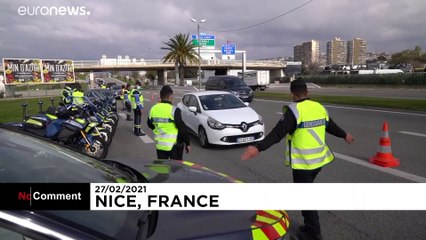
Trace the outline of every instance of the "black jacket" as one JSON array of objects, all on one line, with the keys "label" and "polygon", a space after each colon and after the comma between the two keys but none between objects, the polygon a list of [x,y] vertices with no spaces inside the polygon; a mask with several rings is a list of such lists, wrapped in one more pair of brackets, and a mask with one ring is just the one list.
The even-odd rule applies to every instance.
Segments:
[{"label": "black jacket", "polygon": [[[187,128],[187,127],[183,121],[181,115],[181,110],[178,108],[176,108],[174,115],[174,122],[178,130],[178,134],[177,141],[179,143],[185,143],[186,147],[190,145],[190,141],[189,134]],[[148,117],[147,124],[150,129],[154,130],[156,128],[155,127],[152,121],[153,120]],[[162,101],[162,103],[167,103],[172,105],[172,103],[167,101]]]}]

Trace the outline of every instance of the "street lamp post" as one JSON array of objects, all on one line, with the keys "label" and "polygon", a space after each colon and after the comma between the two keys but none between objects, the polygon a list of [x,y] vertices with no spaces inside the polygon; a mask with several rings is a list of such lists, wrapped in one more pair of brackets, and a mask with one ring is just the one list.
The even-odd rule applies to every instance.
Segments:
[{"label": "street lamp post", "polygon": [[199,91],[201,91],[201,63],[202,59],[200,53],[200,23],[202,23],[206,21],[206,19],[201,19],[200,21],[194,20],[196,19],[191,18],[191,21],[197,24],[197,30],[198,54],[199,58],[198,69],[197,79],[199,83]]}]

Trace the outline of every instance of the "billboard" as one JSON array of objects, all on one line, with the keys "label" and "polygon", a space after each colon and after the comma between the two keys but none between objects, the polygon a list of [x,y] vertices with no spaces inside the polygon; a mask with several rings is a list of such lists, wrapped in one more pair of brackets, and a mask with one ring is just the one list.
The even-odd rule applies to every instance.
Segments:
[{"label": "billboard", "polygon": [[33,84],[52,83],[71,83],[75,82],[74,66],[72,60],[52,60],[30,59],[3,58],[3,69],[5,81],[5,85]]},{"label": "billboard", "polygon": [[42,83],[41,66],[41,59],[23,59],[3,58],[3,68],[5,83],[7,85],[30,84],[38,84]]},{"label": "billboard", "polygon": [[75,82],[75,78],[73,61],[71,60],[42,60],[43,83],[71,83]]}]

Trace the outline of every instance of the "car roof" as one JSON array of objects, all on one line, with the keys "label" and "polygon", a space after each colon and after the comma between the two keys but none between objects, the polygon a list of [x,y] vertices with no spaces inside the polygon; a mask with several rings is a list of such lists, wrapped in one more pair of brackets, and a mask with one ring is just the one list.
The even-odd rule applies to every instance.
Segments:
[{"label": "car roof", "polygon": [[213,91],[207,90],[209,91],[193,92],[185,94],[186,95],[191,94],[197,96],[197,97],[202,96],[213,95],[222,94],[226,94],[233,95],[232,93],[225,91]]}]

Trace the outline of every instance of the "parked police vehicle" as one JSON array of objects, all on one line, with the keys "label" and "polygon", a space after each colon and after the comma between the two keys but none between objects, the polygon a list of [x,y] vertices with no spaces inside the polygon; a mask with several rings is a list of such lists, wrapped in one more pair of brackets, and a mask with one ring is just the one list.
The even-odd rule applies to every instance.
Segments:
[{"label": "parked police vehicle", "polygon": [[253,99],[253,92],[251,88],[247,86],[247,85],[242,79],[235,76],[223,75],[221,76],[210,76],[207,81],[206,84],[206,90],[211,90],[226,91],[230,92],[239,97],[242,101],[247,102],[251,102]]}]

